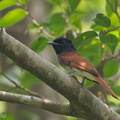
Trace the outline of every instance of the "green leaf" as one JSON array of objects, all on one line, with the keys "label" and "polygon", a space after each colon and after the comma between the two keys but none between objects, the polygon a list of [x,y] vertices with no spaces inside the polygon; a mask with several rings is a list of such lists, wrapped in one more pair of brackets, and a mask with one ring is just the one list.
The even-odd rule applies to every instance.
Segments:
[{"label": "green leaf", "polygon": [[89,31],[85,32],[77,36],[73,41],[73,45],[77,48],[84,45],[89,43],[90,41],[91,43],[91,39],[92,40],[96,37],[98,36],[96,32],[94,31]]},{"label": "green leaf", "polygon": [[15,9],[11,11],[6,14],[0,21],[0,26],[4,27],[8,27],[13,25],[21,20],[28,14],[25,10],[21,9]]},{"label": "green leaf", "polygon": [[50,31],[51,31],[55,34],[54,35],[58,36],[62,36],[64,32],[64,30],[65,30],[67,25],[65,20],[60,13],[55,13],[57,14],[53,14],[52,16],[48,27]]},{"label": "green leaf", "polygon": [[114,27],[119,26],[120,25],[120,21],[118,17],[114,12],[110,17],[111,21],[111,26]]},{"label": "green leaf", "polygon": [[29,0],[18,0],[19,2],[26,5],[27,4]]},{"label": "green leaf", "polygon": [[[112,53],[114,54],[115,49],[118,43],[118,39],[115,35],[111,34],[106,34],[104,35],[100,35],[100,39],[103,43],[107,44],[110,48]],[[102,34],[102,33],[103,32],[99,33]]]},{"label": "green leaf", "polygon": [[86,80],[85,87],[92,87],[95,83],[90,81]]},{"label": "green leaf", "polygon": [[47,39],[43,37],[40,37],[32,43],[31,48],[33,50],[36,52],[40,52],[41,51],[45,48],[46,44],[46,43],[48,40]]},{"label": "green leaf", "polygon": [[109,17],[113,14],[113,10],[112,10],[110,5],[109,5],[107,2],[105,7],[106,11],[106,12]]},{"label": "green leaf", "polygon": [[116,86],[112,88],[113,90],[116,94],[116,95],[120,96],[120,86]]},{"label": "green leaf", "polygon": [[75,12],[74,13],[70,15],[69,19],[69,23],[72,25],[72,29],[76,30],[77,29],[81,30],[82,29],[81,20],[80,19],[82,15],[79,15],[82,13]]},{"label": "green leaf", "polygon": [[39,79],[32,74],[31,74],[27,72],[25,70],[20,78],[21,83],[24,87],[29,88],[30,88],[35,84],[40,84],[43,83],[39,80],[41,79]]},{"label": "green leaf", "polygon": [[75,11],[75,12],[70,15],[69,18],[69,23],[73,23],[79,20],[87,15],[86,13],[82,12]]},{"label": "green leaf", "polygon": [[63,25],[55,25],[51,27],[50,26],[50,31],[53,32],[56,37],[63,36],[63,35],[65,32],[65,26]]},{"label": "green leaf", "polygon": [[70,4],[71,13],[74,12],[75,8],[76,9],[79,4],[79,2],[82,0],[68,0],[69,6]]},{"label": "green leaf", "polygon": [[104,27],[103,26],[99,26],[95,24],[94,24],[90,27],[95,31],[100,31],[104,29]]},{"label": "green leaf", "polygon": [[101,13],[100,13],[98,14],[97,14],[95,19],[93,21],[98,25],[106,27],[109,27],[111,23],[110,19],[108,17]]},{"label": "green leaf", "polygon": [[118,62],[117,62],[114,60],[109,60],[109,61],[105,63],[103,70],[104,76],[108,78],[109,77],[113,76],[114,75],[118,72],[119,66]]},{"label": "green leaf", "polygon": [[59,13],[56,13],[51,16],[50,24],[57,25],[65,25],[66,23],[65,19],[61,16],[63,15]]},{"label": "green leaf", "polygon": [[[113,12],[113,9],[115,11],[117,10],[118,5],[117,3],[116,0],[108,0],[109,1],[109,3],[108,2],[106,2],[106,11],[108,16],[111,16]],[[112,8],[111,8],[111,5],[112,5]],[[112,4],[110,5],[110,4]],[[110,4],[109,3],[110,3]]]},{"label": "green leaf", "polygon": [[66,36],[66,38],[69,38],[67,39],[73,40],[74,38],[73,32],[74,31],[71,30],[67,31]]},{"label": "green leaf", "polygon": [[15,0],[3,0],[1,1],[0,2],[0,10],[3,10],[7,8],[17,4]]},{"label": "green leaf", "polygon": [[61,5],[61,0],[46,0],[49,2],[54,4]]}]

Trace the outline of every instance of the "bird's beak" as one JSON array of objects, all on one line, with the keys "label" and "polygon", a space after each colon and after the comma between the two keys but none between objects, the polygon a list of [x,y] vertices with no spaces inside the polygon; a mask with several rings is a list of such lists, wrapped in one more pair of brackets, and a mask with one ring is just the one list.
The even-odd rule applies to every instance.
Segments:
[{"label": "bird's beak", "polygon": [[48,41],[50,42],[47,42],[47,44],[54,45],[60,45],[60,44],[52,41]]}]

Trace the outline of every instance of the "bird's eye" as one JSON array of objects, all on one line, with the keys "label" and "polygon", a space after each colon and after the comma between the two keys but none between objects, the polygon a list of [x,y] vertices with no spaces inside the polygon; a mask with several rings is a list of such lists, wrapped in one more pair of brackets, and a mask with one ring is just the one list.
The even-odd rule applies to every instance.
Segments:
[{"label": "bird's eye", "polygon": [[66,41],[63,40],[62,42],[61,40],[61,44],[66,44]]}]

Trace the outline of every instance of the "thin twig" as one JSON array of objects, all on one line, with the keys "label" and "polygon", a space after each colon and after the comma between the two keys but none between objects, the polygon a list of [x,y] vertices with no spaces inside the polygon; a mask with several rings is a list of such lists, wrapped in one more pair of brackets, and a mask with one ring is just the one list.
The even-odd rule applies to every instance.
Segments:
[{"label": "thin twig", "polygon": [[37,27],[42,27],[44,29],[41,29],[41,32],[45,35],[50,38],[55,39],[55,36],[52,35],[45,30],[43,26],[41,26],[39,22],[35,19],[24,5],[23,5],[17,0],[18,4],[16,4],[27,12],[29,17],[32,21]]},{"label": "thin twig", "polygon": [[120,28],[120,26],[118,26],[114,28],[109,30],[103,30],[103,33],[98,36],[101,36],[105,35],[112,31],[114,31]]},{"label": "thin twig", "polygon": [[41,94],[35,92],[23,87],[23,86],[18,85],[17,83],[4,74],[5,73],[0,72],[0,74],[1,74],[12,83],[14,84],[16,88],[19,88],[27,92],[32,95],[40,98],[44,98],[44,97],[40,95]]},{"label": "thin twig", "polygon": [[4,91],[9,92],[12,90],[13,90],[17,88],[15,85],[14,87],[10,88]]},{"label": "thin twig", "polygon": [[110,58],[106,58],[102,61],[108,61],[109,60],[118,58],[120,55],[120,49],[118,53],[119,54],[117,54],[114,56],[108,57]]},{"label": "thin twig", "polygon": [[120,26],[118,26],[114,28],[107,31],[108,34],[110,32],[116,30],[120,28]]},{"label": "thin twig", "polygon": [[[114,8],[112,4],[109,0],[106,0],[106,1],[110,6],[112,10],[118,17],[120,20],[120,16],[117,10],[117,9]],[[118,5],[118,4],[117,3],[117,5]]]}]

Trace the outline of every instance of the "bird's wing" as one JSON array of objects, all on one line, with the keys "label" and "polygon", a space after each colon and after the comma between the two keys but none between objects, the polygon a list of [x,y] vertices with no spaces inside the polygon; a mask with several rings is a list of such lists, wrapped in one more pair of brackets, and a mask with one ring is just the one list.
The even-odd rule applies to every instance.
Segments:
[{"label": "bird's wing", "polygon": [[75,51],[71,51],[69,52],[64,52],[59,55],[60,59],[68,65],[75,68],[80,69],[84,71],[88,72],[93,75],[98,76],[99,75],[93,65],[86,60],[86,59],[81,56]]}]

